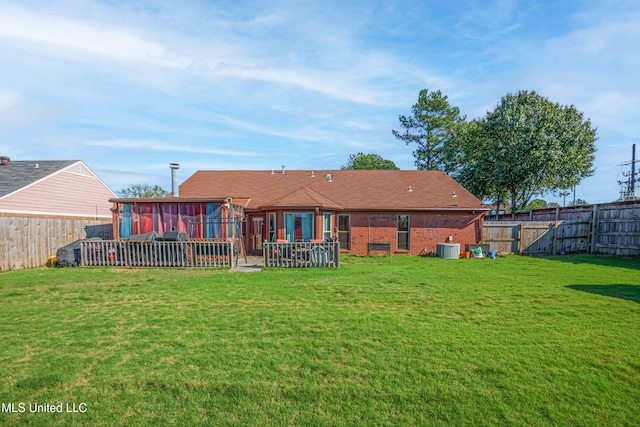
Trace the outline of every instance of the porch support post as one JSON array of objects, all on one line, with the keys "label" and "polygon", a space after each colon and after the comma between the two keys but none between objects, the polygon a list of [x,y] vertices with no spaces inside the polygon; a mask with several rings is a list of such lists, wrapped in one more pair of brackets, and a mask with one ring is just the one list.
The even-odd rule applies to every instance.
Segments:
[{"label": "porch support post", "polygon": [[112,216],[112,236],[113,240],[118,240],[119,238],[119,203],[115,202],[113,202],[113,207],[111,208]]},{"label": "porch support post", "polygon": [[318,240],[322,240],[323,238],[323,216],[321,215],[319,207],[315,207],[315,213],[314,217],[315,221],[314,234],[314,239]]}]

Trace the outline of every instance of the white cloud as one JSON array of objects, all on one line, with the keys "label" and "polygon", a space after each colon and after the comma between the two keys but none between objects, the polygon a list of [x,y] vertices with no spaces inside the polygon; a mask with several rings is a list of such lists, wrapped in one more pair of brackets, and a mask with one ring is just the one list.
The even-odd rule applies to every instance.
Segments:
[{"label": "white cloud", "polygon": [[637,13],[609,17],[604,21],[595,22],[562,36],[550,40],[547,47],[550,53],[568,60],[588,61],[595,64],[613,60],[625,63],[631,62],[637,64],[640,59],[637,54],[630,54],[636,52],[638,39],[640,41],[640,28],[637,23],[640,17]]},{"label": "white cloud", "polygon": [[602,92],[596,94],[583,104],[585,110],[597,116],[600,125],[605,123],[611,125],[619,122],[621,117],[626,117],[631,120],[633,116],[637,116],[637,110],[640,105],[640,101],[637,94],[631,94],[615,92]]},{"label": "white cloud", "polygon": [[573,104],[599,127],[604,126],[619,130],[633,127],[637,128],[637,112],[640,107],[640,83],[637,77],[640,60],[637,47],[640,43],[640,28],[637,24],[640,16],[637,12],[608,14],[599,10],[590,14],[582,14],[579,28],[549,40],[532,55],[534,61],[528,73],[528,78],[541,93],[554,101],[566,104]]},{"label": "white cloud", "polygon": [[29,98],[19,91],[11,89],[0,89],[0,127],[3,131],[29,128],[36,129],[41,125],[60,118],[67,113],[60,108],[57,109],[46,103],[39,103]]},{"label": "white cloud", "polygon": [[130,29],[88,21],[81,21],[57,16],[43,15],[24,10],[0,8],[0,37],[19,40],[42,45],[47,45],[62,49],[68,55],[73,56],[79,51],[87,54],[104,57],[115,60],[142,62],[169,67],[184,68],[187,64],[167,55],[166,48],[159,43],[147,40],[141,36],[134,33]]},{"label": "white cloud", "polygon": [[457,31],[469,38],[479,40],[490,40],[502,36],[515,30],[521,26],[521,17],[523,6],[519,4],[518,0],[495,0],[491,2],[481,1],[475,5],[467,7],[465,11],[461,14],[460,20],[456,26]]},{"label": "white cloud", "polygon": [[154,141],[146,140],[117,139],[105,140],[100,141],[96,140],[84,142],[84,145],[90,146],[129,149],[142,149],[152,151],[157,151],[180,152],[198,154],[235,156],[246,157],[258,156],[262,154],[251,151],[241,151],[221,149],[197,146],[191,146],[178,143],[172,144]]},{"label": "white cloud", "polygon": [[0,89],[0,114],[4,114],[19,104],[21,100],[21,95],[18,91],[7,89]]},{"label": "white cloud", "polygon": [[[397,95],[378,84],[379,79],[404,81],[418,78],[428,82],[438,82],[439,78],[406,64],[380,50],[361,48],[356,54],[348,33],[337,36],[337,31],[324,28],[325,38],[298,24],[297,31],[288,36],[302,40],[257,39],[250,35],[232,33],[240,28],[269,28],[274,31],[284,30],[289,21],[281,16],[272,13],[264,16],[257,15],[247,22],[234,23],[218,20],[213,23],[214,28],[207,34],[208,40],[199,34],[174,33],[175,29],[141,25],[137,28],[112,23],[116,16],[79,19],[15,8],[0,8],[0,39],[13,40],[24,44],[26,48],[41,54],[43,45],[47,55],[98,68],[100,73],[125,74],[129,80],[143,81],[140,70],[120,67],[116,63],[146,66],[143,75],[151,82],[165,82],[170,86],[169,79],[162,74],[168,71],[177,73],[172,80],[179,81],[196,76],[210,81],[227,80],[266,82],[316,93],[334,99],[368,105],[381,106],[397,103]],[[96,58],[104,61],[96,63]]]},{"label": "white cloud", "polygon": [[324,130],[319,126],[314,126],[314,124],[306,124],[302,126],[297,126],[287,122],[288,129],[282,130],[274,129],[273,127],[235,118],[231,116],[215,113],[209,113],[208,116],[212,121],[232,127],[243,133],[250,132],[262,135],[283,138],[289,140],[298,141],[321,142],[326,143],[330,142],[336,138],[336,133]]},{"label": "white cloud", "polygon": [[[327,74],[326,69],[322,71],[299,66],[285,67],[281,66],[273,67],[269,55],[256,55],[249,39],[235,38],[232,46],[224,48],[218,53],[219,45],[204,47],[198,39],[180,38],[181,45],[170,46],[148,38],[129,28],[102,22],[83,21],[59,16],[44,15],[17,9],[0,9],[0,38],[17,40],[35,45],[47,45],[54,49],[57,54],[74,61],[91,62],[92,57],[167,68],[190,73],[199,73],[210,78],[218,76],[235,79],[261,81],[293,86],[335,98],[365,104],[382,104],[387,101],[377,98],[375,92],[361,87],[349,78],[345,81],[344,69]],[[162,38],[162,33],[157,33],[156,38]]]}]

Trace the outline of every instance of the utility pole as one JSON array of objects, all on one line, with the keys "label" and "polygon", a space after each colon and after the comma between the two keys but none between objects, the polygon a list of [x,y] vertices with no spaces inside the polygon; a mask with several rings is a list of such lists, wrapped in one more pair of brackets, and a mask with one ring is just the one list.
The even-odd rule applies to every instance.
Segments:
[{"label": "utility pole", "polygon": [[621,187],[621,200],[625,201],[628,200],[635,200],[635,185],[636,181],[640,182],[640,177],[636,177],[637,174],[636,169],[636,163],[640,161],[636,159],[636,144],[632,144],[632,158],[631,162],[627,162],[622,164],[621,166],[631,165],[631,173],[623,173],[624,176],[628,178],[626,181],[619,181],[618,183]]},{"label": "utility pole", "polygon": [[635,199],[635,165],[636,161],[635,158],[636,148],[636,144],[633,144],[632,149],[631,175],[630,179],[631,189],[631,195],[632,199]]}]

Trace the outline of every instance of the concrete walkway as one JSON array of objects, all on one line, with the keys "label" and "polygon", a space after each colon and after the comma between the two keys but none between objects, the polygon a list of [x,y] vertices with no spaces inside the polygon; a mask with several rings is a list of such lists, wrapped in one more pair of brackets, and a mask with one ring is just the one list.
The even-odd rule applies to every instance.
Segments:
[{"label": "concrete walkway", "polygon": [[[264,261],[263,257],[257,256],[251,256],[247,255],[245,263],[245,257],[240,257],[238,260],[238,265],[231,268],[230,272],[260,272],[264,265]],[[235,259],[234,262],[235,265]]]}]

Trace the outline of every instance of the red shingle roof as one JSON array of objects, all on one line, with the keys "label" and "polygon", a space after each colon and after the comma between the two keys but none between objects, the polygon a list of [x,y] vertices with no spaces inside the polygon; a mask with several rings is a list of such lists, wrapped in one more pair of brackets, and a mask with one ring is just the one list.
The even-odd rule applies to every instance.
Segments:
[{"label": "red shingle roof", "polygon": [[287,170],[284,174],[280,172],[248,170],[242,171],[218,171],[211,170],[196,172],[180,186],[180,198],[212,198],[217,197],[250,198],[245,208],[258,209],[269,206],[315,206],[331,209],[358,210],[426,210],[437,209],[466,210],[470,209],[479,210],[486,209],[479,200],[444,172],[436,171],[401,170],[317,170],[313,172],[306,170]]},{"label": "red shingle roof", "polygon": [[269,202],[264,206],[283,207],[306,207],[311,206],[329,209],[335,209],[339,210],[343,207],[330,200],[307,187],[299,189],[276,200]]}]

